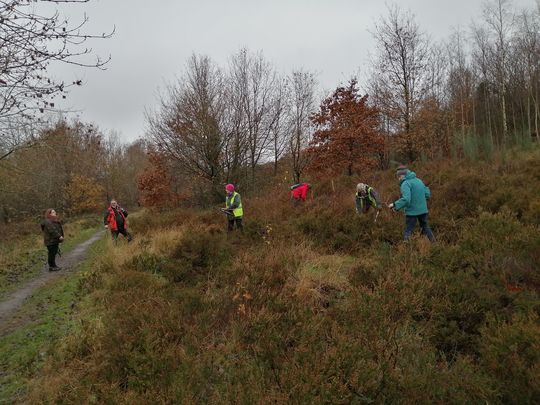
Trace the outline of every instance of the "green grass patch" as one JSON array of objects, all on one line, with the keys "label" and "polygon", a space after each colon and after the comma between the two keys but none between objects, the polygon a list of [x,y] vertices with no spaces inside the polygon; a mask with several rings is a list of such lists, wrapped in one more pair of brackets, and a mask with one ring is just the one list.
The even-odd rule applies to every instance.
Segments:
[{"label": "green grass patch", "polygon": [[[47,252],[37,225],[36,230],[36,235],[28,235],[22,238],[14,240],[10,242],[3,243],[0,249],[0,300],[18,288],[22,284],[36,276],[44,268],[47,258]],[[98,231],[97,221],[89,221],[87,218],[69,223],[63,227],[66,236],[65,241],[61,246],[62,254],[68,253],[72,250],[80,243],[91,237],[94,233]]]},{"label": "green grass patch", "polygon": [[[88,253],[88,258],[66,276],[49,283],[42,287],[39,291],[29,298],[18,314],[22,319],[29,321],[23,327],[0,338],[0,404],[10,404],[22,399],[25,394],[27,383],[43,366],[47,357],[61,337],[65,335],[75,327],[73,316],[75,305],[81,298],[78,287],[84,271],[89,269],[94,259],[103,248],[104,240],[100,240],[92,245]],[[84,230],[77,236],[82,240],[82,236],[94,232],[94,228]],[[73,240],[71,248],[77,243]]]}]

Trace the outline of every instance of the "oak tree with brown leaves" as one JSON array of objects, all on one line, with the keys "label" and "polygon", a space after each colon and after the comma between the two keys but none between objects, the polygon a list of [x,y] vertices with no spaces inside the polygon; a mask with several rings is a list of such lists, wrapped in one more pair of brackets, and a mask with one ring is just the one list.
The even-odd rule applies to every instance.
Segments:
[{"label": "oak tree with brown leaves", "polygon": [[379,113],[377,109],[369,105],[367,95],[361,96],[356,86],[358,82],[353,78],[347,86],[337,88],[332,95],[323,101],[318,112],[310,117],[317,128],[308,150],[313,159],[309,169],[330,174],[338,174],[345,173],[350,176],[360,171],[377,166],[379,155],[384,151],[384,138],[379,129]]},{"label": "oak tree with brown leaves", "polygon": [[140,200],[143,206],[162,208],[169,206],[175,201],[174,194],[171,189],[171,176],[168,169],[164,155],[154,152],[150,152],[148,156],[149,165],[138,178],[138,187],[141,195]]}]

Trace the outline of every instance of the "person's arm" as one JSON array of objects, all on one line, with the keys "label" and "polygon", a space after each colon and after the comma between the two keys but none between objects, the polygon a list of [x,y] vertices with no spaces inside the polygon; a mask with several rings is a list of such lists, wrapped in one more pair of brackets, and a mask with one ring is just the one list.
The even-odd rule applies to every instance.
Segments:
[{"label": "person's arm", "polygon": [[124,215],[124,217],[128,218],[126,217],[128,217],[128,213],[125,209],[121,208]]},{"label": "person's arm", "polygon": [[411,201],[411,191],[410,186],[405,180],[401,185],[400,189],[401,193],[401,198],[394,202],[393,207],[396,211],[398,211],[403,208],[409,206]]},{"label": "person's arm", "polygon": [[240,196],[238,193],[234,198],[230,207],[228,208],[231,210],[233,210],[239,207],[240,203]]},{"label": "person's arm", "polygon": [[104,225],[106,226],[110,225],[108,223],[109,211],[106,211],[104,217]]},{"label": "person's arm", "polygon": [[358,194],[355,194],[355,198],[356,212],[359,213],[361,212],[362,208],[362,201]]},{"label": "person's arm", "polygon": [[374,189],[372,187],[371,192],[372,190],[372,196],[376,203],[376,207],[377,209],[381,209],[382,208],[382,204],[379,193]]}]

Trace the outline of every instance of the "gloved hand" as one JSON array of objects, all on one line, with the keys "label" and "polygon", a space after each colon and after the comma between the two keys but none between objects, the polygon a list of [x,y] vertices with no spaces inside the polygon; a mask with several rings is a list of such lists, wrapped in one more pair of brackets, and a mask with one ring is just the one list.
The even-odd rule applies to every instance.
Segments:
[{"label": "gloved hand", "polygon": [[393,210],[394,210],[394,203],[390,203],[389,205],[388,203],[388,208],[389,208]]}]

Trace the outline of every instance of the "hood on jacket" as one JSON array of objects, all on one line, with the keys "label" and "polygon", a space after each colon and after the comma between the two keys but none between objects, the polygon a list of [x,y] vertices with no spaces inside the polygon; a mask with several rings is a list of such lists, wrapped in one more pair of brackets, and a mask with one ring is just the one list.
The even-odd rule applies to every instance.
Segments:
[{"label": "hood on jacket", "polygon": [[400,185],[403,181],[407,180],[410,180],[416,178],[416,173],[410,170],[407,170],[407,171],[404,178],[400,181]]}]

